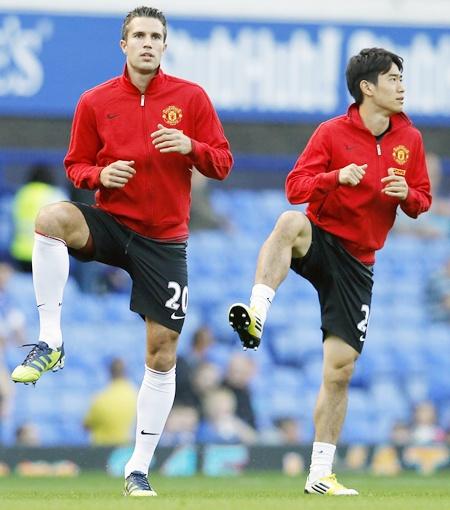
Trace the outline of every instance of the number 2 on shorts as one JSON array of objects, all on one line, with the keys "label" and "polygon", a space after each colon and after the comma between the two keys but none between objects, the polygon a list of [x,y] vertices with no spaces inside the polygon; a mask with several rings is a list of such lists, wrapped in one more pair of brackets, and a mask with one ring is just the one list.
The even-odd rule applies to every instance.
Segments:
[{"label": "number 2 on shorts", "polygon": [[364,304],[361,306],[361,310],[365,315],[364,319],[357,324],[357,329],[363,333],[360,337],[360,341],[362,342],[365,340],[365,336],[367,329],[370,312],[370,308],[369,305]]}]

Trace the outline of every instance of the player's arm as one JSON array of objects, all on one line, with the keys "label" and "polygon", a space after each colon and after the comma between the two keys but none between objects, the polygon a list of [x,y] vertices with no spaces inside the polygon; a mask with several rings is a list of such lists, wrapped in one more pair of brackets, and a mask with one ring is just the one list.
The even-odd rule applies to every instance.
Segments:
[{"label": "player's arm", "polygon": [[75,112],[72,127],[69,148],[64,160],[67,176],[77,188],[94,189],[100,187],[100,174],[103,168],[96,165],[96,160],[97,154],[102,145],[101,141],[97,132],[95,118],[93,110],[84,94],[80,99]]},{"label": "player's arm", "polygon": [[364,176],[367,165],[352,163],[341,169],[331,169],[331,158],[332,147],[331,136],[326,126],[322,124],[313,134],[304,150],[298,159],[293,169],[288,175],[286,181],[286,194],[290,203],[297,204],[321,200],[329,193],[335,190],[341,185],[350,186],[357,186]]},{"label": "player's arm", "polygon": [[226,178],[231,170],[233,160],[228,141],[225,136],[222,126],[212,104],[204,91],[200,88],[198,94],[192,98],[192,113],[195,117],[195,130],[190,138],[180,130],[167,128],[158,124],[158,130],[152,133],[153,145],[162,153],[177,152],[186,156],[199,172],[208,177],[221,180]]},{"label": "player's arm", "polygon": [[[407,188],[406,196],[400,199],[400,207],[410,217],[415,218],[420,214],[426,211],[430,208],[432,200],[431,193],[431,187],[426,165],[425,155],[423,146],[422,137],[418,133],[418,141],[414,152],[415,156],[414,161],[406,177],[401,177],[404,182],[403,186]],[[393,185],[391,180],[391,186]],[[397,186],[398,188],[398,179]]]}]

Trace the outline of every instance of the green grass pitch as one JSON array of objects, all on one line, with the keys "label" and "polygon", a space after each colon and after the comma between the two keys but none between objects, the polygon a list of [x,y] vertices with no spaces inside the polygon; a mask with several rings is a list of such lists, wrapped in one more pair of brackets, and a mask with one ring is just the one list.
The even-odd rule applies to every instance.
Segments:
[{"label": "green grass pitch", "polygon": [[85,473],[76,478],[21,478],[13,476],[0,479],[0,510],[75,510],[148,508],[166,510],[223,510],[227,509],[258,510],[347,509],[370,510],[374,509],[391,510],[405,509],[410,510],[441,510],[450,509],[450,472],[443,472],[433,476],[403,475],[396,477],[384,477],[348,474],[340,477],[346,485],[357,488],[363,494],[358,497],[333,497],[303,495],[303,478],[290,478],[277,473],[245,474],[237,477],[209,478],[200,476],[188,478],[167,478],[155,475],[150,480],[159,494],[157,498],[125,498],[121,495],[122,481],[107,476],[102,473]]}]

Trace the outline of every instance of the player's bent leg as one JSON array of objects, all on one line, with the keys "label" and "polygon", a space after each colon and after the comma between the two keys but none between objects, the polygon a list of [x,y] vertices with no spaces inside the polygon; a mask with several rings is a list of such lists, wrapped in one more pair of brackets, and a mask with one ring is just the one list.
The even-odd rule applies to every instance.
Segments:
[{"label": "player's bent leg", "polygon": [[79,249],[85,246],[89,237],[89,229],[85,219],[79,208],[71,202],[58,202],[41,208],[36,218],[35,225],[36,232],[50,237],[62,240],[69,248]]},{"label": "player's bent leg", "polygon": [[40,321],[40,330],[38,342],[34,344],[25,344],[33,347],[21,365],[17,366],[10,376],[14,382],[27,384],[36,382],[47,371],[55,371],[64,367],[64,350],[60,322],[63,291],[69,274],[69,259],[67,246],[81,247],[86,243],[89,236],[89,230],[82,214],[76,206],[67,202],[61,202],[43,207],[39,212],[36,221],[36,230],[32,261],[33,269],[33,280]]},{"label": "player's bent leg", "polygon": [[250,348],[257,349],[260,343],[267,314],[277,288],[287,276],[293,257],[303,257],[311,244],[312,235],[311,224],[304,214],[297,211],[287,211],[280,216],[272,232],[262,246],[259,254],[255,278],[255,284],[252,290],[250,306],[242,303],[236,303],[231,306],[228,313],[228,319],[231,326],[238,334],[244,349]]},{"label": "player's bent leg", "polygon": [[283,282],[287,275],[291,264],[292,257],[300,258],[304,256],[308,250],[311,243],[312,235],[311,225],[308,219],[303,213],[296,211],[286,211],[280,215],[273,230],[262,246],[259,254],[258,259],[255,277],[255,284],[263,284],[271,288],[276,291],[279,285]]}]

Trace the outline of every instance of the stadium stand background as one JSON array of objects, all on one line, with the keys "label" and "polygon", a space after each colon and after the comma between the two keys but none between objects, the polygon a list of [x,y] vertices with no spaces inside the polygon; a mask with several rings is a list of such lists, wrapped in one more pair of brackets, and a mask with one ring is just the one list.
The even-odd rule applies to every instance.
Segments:
[{"label": "stadium stand background", "polygon": [[[195,232],[189,240],[190,297],[188,319],[180,340],[180,354],[186,354],[195,328],[207,324],[219,340],[212,354],[215,362],[224,369],[232,353],[239,349],[237,338],[231,331],[225,317],[229,303],[248,299],[258,249],[280,212],[290,207],[283,194],[284,178],[315,126],[324,116],[324,112],[290,114],[288,110],[259,110],[254,105],[249,111],[221,108],[224,126],[236,157],[236,167],[228,182],[211,185],[211,201],[215,210],[228,218],[233,227],[230,231]],[[410,422],[415,404],[431,398],[438,408],[440,427],[450,428],[450,334],[447,322],[431,322],[425,300],[425,289],[430,275],[439,270],[449,257],[449,237],[432,240],[393,234],[377,259],[374,298],[367,343],[351,386],[349,410],[342,437],[344,443],[388,443],[395,422]],[[36,387],[15,387],[15,405],[2,426],[2,444],[13,444],[15,429],[27,420],[36,423],[43,445],[84,445],[89,442],[81,423],[89,403],[89,397],[107,382],[107,364],[114,355],[125,358],[136,383],[141,379],[143,352],[143,326],[141,320],[128,310],[128,296],[119,294],[98,295],[82,293],[72,277],[65,292],[63,319],[67,364],[62,372],[44,377]],[[258,370],[251,387],[258,428],[264,432],[276,418],[291,416],[302,422],[305,442],[312,439],[312,411],[321,375],[321,334],[319,328],[319,311],[313,289],[291,274],[276,296],[265,332],[264,343],[258,353],[246,353],[256,361]],[[63,113],[27,110],[23,103],[14,111],[7,106],[33,99],[0,90],[0,253],[7,257],[11,235],[11,202],[14,191],[24,182],[26,170],[32,163],[45,162],[52,166],[61,185],[67,185],[61,162],[69,136],[72,103]],[[420,29],[433,40],[441,36],[443,44],[450,44],[441,33],[445,2],[427,1],[426,9],[417,2],[386,1],[378,2],[376,11],[366,2],[348,2],[348,9],[336,9],[331,2],[316,2],[314,10],[295,8],[288,25],[291,31],[306,20],[312,37],[321,25],[336,23],[346,38],[355,27],[405,31],[405,37]],[[265,23],[277,34],[274,20],[283,24],[291,2],[277,2],[277,11],[267,2],[236,2],[227,2],[215,12],[205,12],[205,1],[179,2],[155,2],[170,18],[175,15],[183,29],[195,28],[224,23]],[[428,149],[443,158],[445,178],[449,178],[449,146],[450,106],[447,62],[438,60],[445,51],[438,53],[429,70],[431,85],[442,77],[447,93],[437,104],[429,101],[422,111],[415,112]],[[17,17],[25,27],[34,24],[39,9],[57,25],[58,17],[84,17],[87,2],[64,2],[66,12],[55,2],[13,2],[3,1],[0,7],[0,33],[6,34],[5,18]],[[38,326],[31,276],[17,273],[11,288],[16,305],[26,314],[29,340],[35,341]],[[119,20],[136,2],[117,2],[116,11],[89,13],[89,17]],[[23,351],[10,345],[5,354],[9,368],[22,360]],[[71,54],[70,65],[74,74],[83,74],[83,57]],[[0,84],[11,78],[7,66],[0,69]],[[117,41],[107,40],[108,54],[113,53]],[[322,68],[320,59],[314,64],[319,74]],[[11,50],[3,36],[0,44]]]}]

